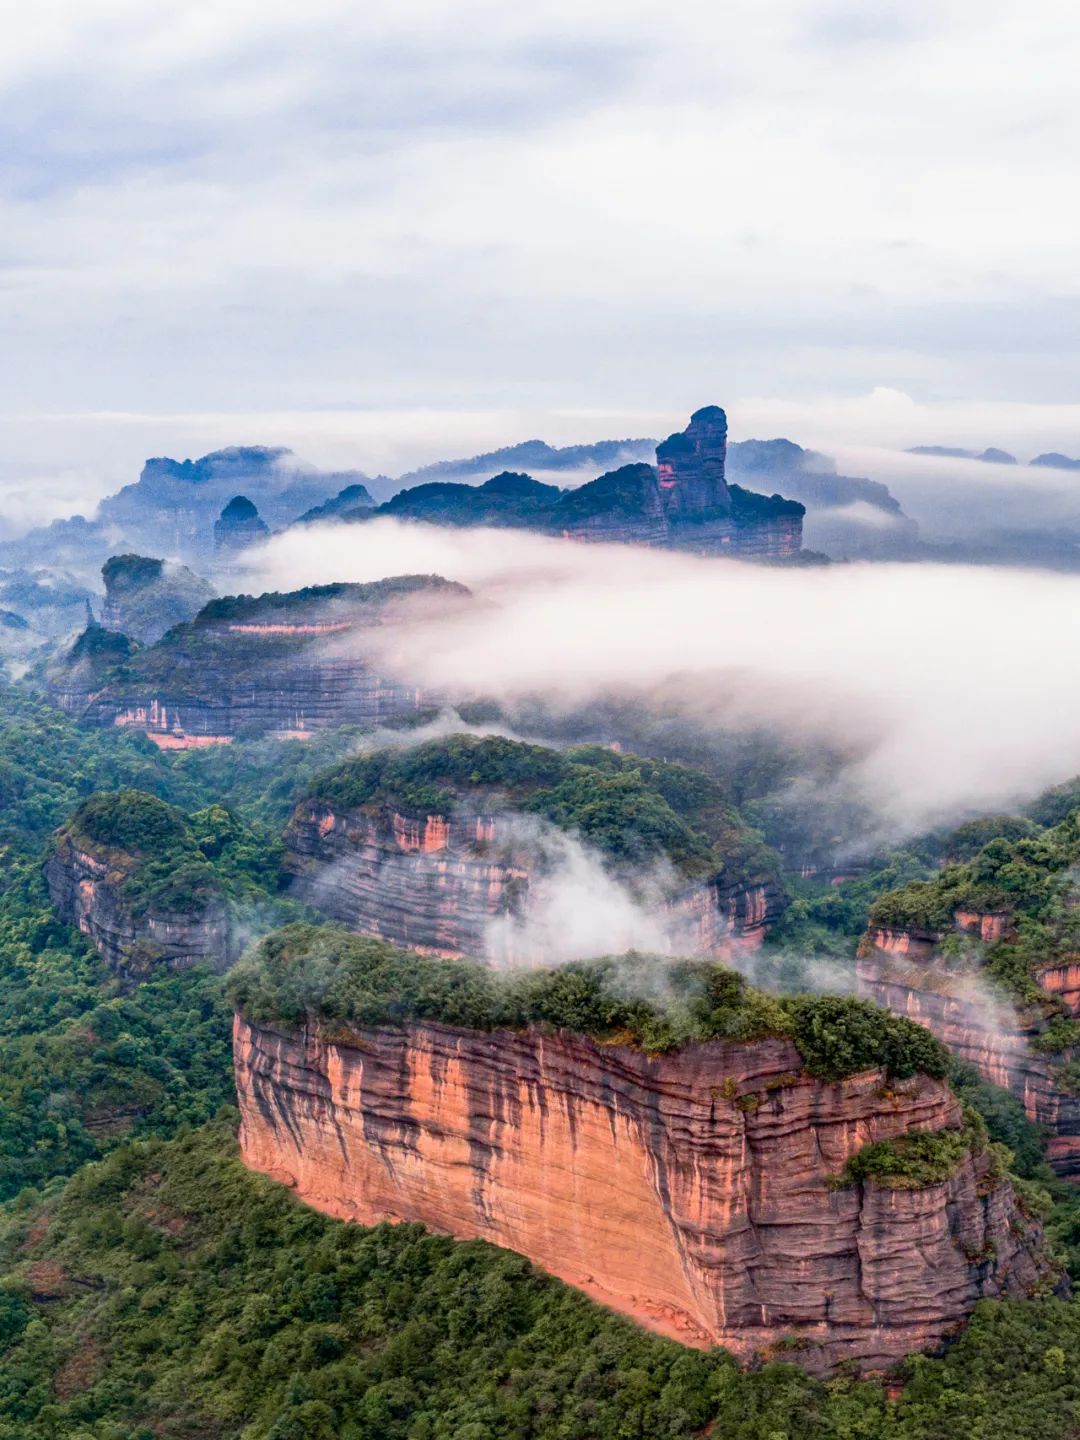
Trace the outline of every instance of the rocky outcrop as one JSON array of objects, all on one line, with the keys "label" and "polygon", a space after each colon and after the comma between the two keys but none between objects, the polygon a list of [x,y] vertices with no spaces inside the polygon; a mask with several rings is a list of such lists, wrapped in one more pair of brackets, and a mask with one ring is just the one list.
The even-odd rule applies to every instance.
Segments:
[{"label": "rocky outcrop", "polygon": [[60,917],[86,934],[112,969],[128,980],[139,980],[161,969],[183,970],[202,963],[223,971],[236,955],[227,906],[220,895],[210,896],[182,912],[133,904],[128,886],[139,862],[135,855],[81,843],[62,831],[44,870],[50,898]]},{"label": "rocky outcrop", "polygon": [[[174,628],[162,640],[111,669],[100,660],[91,667],[82,652],[89,647],[85,636],[74,647],[69,662],[55,666],[47,683],[55,703],[97,725],[142,730],[162,748],[184,748],[229,742],[241,731],[303,738],[318,730],[347,724],[369,728],[408,716],[437,702],[419,688],[384,677],[364,658],[364,638],[370,628],[395,624],[426,605],[447,607],[468,598],[464,587],[433,577],[402,577],[369,585],[328,585],[282,595],[229,597],[206,606],[192,622]],[[93,654],[100,657],[104,646],[94,645]]]},{"label": "rocky outcrop", "polygon": [[725,477],[727,442],[727,420],[725,412],[718,406],[708,406],[694,412],[684,431],[675,433],[659,444],[656,451],[659,490],[665,514],[671,519],[731,509],[732,499]]},{"label": "rocky outcrop", "polygon": [[[858,993],[927,1027],[960,1058],[974,1066],[985,1080],[1010,1091],[1022,1104],[1029,1119],[1049,1128],[1048,1160],[1059,1175],[1080,1178],[1080,1096],[1061,1081],[1066,1054],[1043,1053],[1033,1046],[1046,1023],[1046,1014],[1014,1006],[990,988],[980,974],[976,956],[950,966],[938,953],[939,936],[930,932],[913,932],[896,928],[872,927],[860,948],[857,969]],[[1080,1012],[1080,965],[1068,963],[1049,967],[1036,977],[1049,994],[1059,996],[1074,1013]],[[969,932],[985,939],[1001,938],[1002,916],[963,915]]]},{"label": "rocky outcrop", "polygon": [[959,1104],[944,1084],[923,1076],[892,1085],[875,1069],[832,1084],[811,1078],[789,1040],[711,1041],[661,1056],[563,1031],[469,1031],[430,1022],[322,1033],[313,1021],[299,1029],[250,1022],[241,1015],[235,1021],[234,1047],[243,1157],[248,1165],[292,1186],[303,1200],[329,1214],[358,1222],[411,1221],[463,1239],[480,1238],[519,1252],[601,1302],[692,1346],[725,1345],[744,1358],[778,1352],[819,1372],[849,1361],[864,1370],[888,1367],[911,1351],[936,1345],[985,1296],[1025,1294],[1050,1274],[1036,1223],[1026,1216],[987,1152],[966,1152],[947,1180],[919,1188],[895,1188],[879,1182],[836,1183],[846,1163],[868,1142],[961,1126]]},{"label": "rocky outcrop", "polygon": [[777,495],[765,496],[725,483],[727,420],[722,408],[709,406],[695,412],[685,430],[669,437],[656,448],[657,468],[642,462],[626,464],[576,488],[560,489],[519,472],[504,472],[477,486],[438,479],[399,491],[391,500],[369,512],[352,513],[355,521],[383,516],[448,525],[515,526],[583,541],[636,543],[705,554],[728,554],[757,559],[788,559],[800,552],[804,505]]},{"label": "rocky outcrop", "polygon": [[214,586],[187,567],[156,558],[134,555],[111,556],[102,568],[105,596],[101,623],[105,629],[121,632],[144,644],[153,644],[174,626],[191,620],[215,596]]},{"label": "rocky outcrop", "polygon": [[236,495],[226,504],[214,526],[214,552],[220,558],[227,558],[269,537],[270,529],[260,517],[257,507],[244,495]]},{"label": "rocky outcrop", "polygon": [[[506,937],[500,932],[497,954],[493,948],[491,923],[509,915],[526,922],[532,908],[542,906],[550,883],[536,837],[518,824],[521,818],[498,810],[471,811],[461,806],[451,815],[339,809],[315,797],[299,802],[286,830],[283,866],[292,894],[355,932],[375,936],[409,948],[450,957],[468,955],[509,963],[524,958],[505,953]],[[693,953],[726,954],[735,946],[757,947],[785,902],[777,877],[767,874],[733,881],[720,874],[673,889],[665,904],[676,947]]]}]

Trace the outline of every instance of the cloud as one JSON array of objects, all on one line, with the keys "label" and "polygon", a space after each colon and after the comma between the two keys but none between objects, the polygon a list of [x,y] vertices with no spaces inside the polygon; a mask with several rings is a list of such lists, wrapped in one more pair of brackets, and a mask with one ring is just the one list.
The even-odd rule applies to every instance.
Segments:
[{"label": "cloud", "polygon": [[1080,579],[1032,572],[958,566],[859,564],[808,570],[773,569],[622,547],[581,545],[513,532],[453,531],[386,520],[349,527],[317,527],[276,537],[260,552],[245,588],[288,589],[327,578],[368,580],[395,573],[438,573],[465,582],[490,603],[445,622],[433,621],[378,636],[377,663],[454,697],[482,693],[510,702],[533,694],[570,707],[607,694],[662,693],[714,728],[762,727],[847,753],[849,776],[898,835],[968,812],[997,810],[1080,771],[1080,684],[1069,658],[1080,644]]},{"label": "cloud", "polygon": [[854,7],[808,0],[737,0],[721,8],[696,0],[662,10],[638,0],[600,0],[585,11],[562,0],[518,8],[480,0],[359,7],[340,1],[136,5],[130,0],[45,0],[9,18],[0,65],[0,132],[7,158],[0,185],[0,383],[11,410],[276,411],[340,403],[441,409],[628,405],[683,410],[690,392],[724,396],[862,392],[881,382],[919,394],[1066,398],[1076,391],[1071,349],[1076,231],[1068,201],[1077,125],[1073,67],[1080,17],[1061,0],[1030,9],[965,0],[909,5],[898,22],[869,21]]}]

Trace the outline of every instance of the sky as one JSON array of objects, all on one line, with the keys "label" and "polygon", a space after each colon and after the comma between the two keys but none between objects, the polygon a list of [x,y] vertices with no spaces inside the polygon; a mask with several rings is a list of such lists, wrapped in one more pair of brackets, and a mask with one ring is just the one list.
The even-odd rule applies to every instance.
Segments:
[{"label": "sky", "polygon": [[473,0],[307,1],[39,0],[6,13],[0,66],[0,492],[33,482],[41,503],[66,508],[131,479],[143,455],[249,442],[292,444],[318,462],[391,470],[536,434],[555,441],[663,433],[703,402],[727,406],[734,436],[785,433],[820,446],[835,433],[848,444],[976,443],[1080,453],[1077,144],[1074,59],[1080,48],[1080,10],[1059,1],[941,0],[870,6],[823,0],[731,0],[727,3],[539,0],[525,7]]}]

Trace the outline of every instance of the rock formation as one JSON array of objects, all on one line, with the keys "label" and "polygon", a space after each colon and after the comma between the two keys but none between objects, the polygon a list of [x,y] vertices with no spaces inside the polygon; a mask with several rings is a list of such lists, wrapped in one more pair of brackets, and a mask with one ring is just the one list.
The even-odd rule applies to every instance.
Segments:
[{"label": "rock formation", "polygon": [[[111,968],[127,980],[140,980],[160,969],[181,970],[203,962],[216,969],[225,969],[237,953],[226,900],[208,866],[192,844],[180,813],[143,792],[127,791],[114,796],[93,796],[58,833],[44,871],[50,898],[60,918],[85,932]],[[108,805],[124,844],[102,838],[109,833],[100,823],[102,807]],[[135,838],[147,812],[156,826],[147,845]],[[167,873],[147,875],[154,862]]]},{"label": "rock formation", "polygon": [[[361,810],[338,813],[332,805],[311,798],[298,804],[287,829],[283,868],[295,896],[358,933],[379,936],[399,945],[443,955],[492,956],[490,937],[492,922],[510,915],[525,923],[532,907],[544,904],[545,884],[541,859],[508,815],[493,812],[411,815],[392,810],[373,817]],[[757,947],[785,901],[775,875],[728,881],[723,873],[678,887],[667,899],[667,916],[684,949],[697,953],[725,954],[734,946]]]},{"label": "rock formation", "polygon": [[236,495],[226,504],[214,526],[214,552],[220,558],[229,556],[269,537],[269,528],[260,517],[256,506],[244,495]]},{"label": "rock formation", "polygon": [[348,724],[371,726],[413,714],[434,702],[414,686],[385,679],[363,658],[365,634],[373,628],[396,624],[426,603],[445,608],[468,598],[464,587],[433,577],[401,577],[368,585],[327,585],[284,594],[231,597],[209,603],[192,622],[176,627],[156,645],[122,657],[117,669],[108,668],[96,632],[87,632],[47,677],[51,698],[63,708],[95,724],[143,730],[163,748],[182,748],[228,742],[241,730],[301,737],[323,728]]},{"label": "rock formation", "polygon": [[709,406],[694,412],[685,430],[671,435],[656,448],[658,484],[665,513],[671,520],[731,508],[732,498],[725,480],[727,441],[727,420],[725,412],[717,406]]},{"label": "rock formation", "polygon": [[63,565],[82,576],[100,567],[110,555],[120,552],[161,554],[202,567],[213,556],[213,526],[224,504],[239,493],[248,496],[270,528],[285,526],[348,486],[361,484],[368,478],[359,472],[323,472],[304,462],[286,448],[237,445],[193,459],[148,458],[138,480],[102,501],[93,520],[77,515],[35,529],[14,540],[0,542],[0,564],[11,566]]},{"label": "rock formation", "polygon": [[[314,782],[310,794],[299,802],[286,830],[283,869],[293,895],[354,931],[434,954],[482,956],[501,964],[528,958],[512,952],[513,930],[492,928],[502,918],[526,924],[565,881],[563,856],[537,827],[550,814],[564,831],[576,832],[579,822],[560,799],[559,785],[580,785],[595,818],[613,775],[634,786],[624,810],[616,811],[592,843],[602,853],[605,835],[614,830],[629,848],[637,797],[667,816],[670,850],[639,856],[646,869],[661,861],[671,874],[656,913],[674,947],[689,953],[716,954],[758,946],[786,903],[774,860],[727,807],[717,809],[716,786],[699,772],[590,748],[562,753],[499,739],[458,736],[407,752],[395,777],[393,761],[352,761]],[[667,775],[690,777],[704,798],[677,816],[661,795]],[[402,779],[412,763],[444,788],[442,800],[419,805]],[[688,873],[678,847],[701,846]],[[497,777],[496,766],[515,778],[513,785]]]},{"label": "rock formation", "polygon": [[[951,961],[940,954],[941,932],[872,925],[861,946],[857,963],[858,993],[927,1027],[960,1058],[974,1066],[985,1080],[1008,1090],[1021,1102],[1029,1119],[1051,1130],[1046,1157],[1059,1175],[1080,1178],[1080,1095],[1062,1080],[1067,1055],[1042,1052],[1038,1047],[1048,1016],[1043,1008],[1014,1004],[990,986],[981,972],[977,949]],[[1035,976],[1048,995],[1058,997],[1073,1016],[1080,1015],[1080,965],[1066,961],[1049,965]],[[988,944],[1008,934],[1009,916],[1000,912],[981,914],[966,912],[958,916],[957,929]]]},{"label": "rock formation", "polygon": [[317,506],[311,508],[299,517],[295,523],[300,524],[316,523],[320,521],[353,518],[360,512],[371,508],[375,503],[366,485],[355,483],[343,488],[339,493]]},{"label": "rock formation", "polygon": [[909,1188],[883,1181],[838,1182],[845,1165],[869,1143],[962,1126],[959,1104],[944,1083],[922,1075],[897,1083],[875,1068],[832,1083],[812,1078],[790,1040],[712,1041],[659,1055],[559,1029],[469,1030],[431,1021],[379,1026],[257,1023],[238,1013],[233,1042],[245,1163],[294,1187],[301,1199],[330,1214],[365,1224],[408,1220],[463,1239],[480,1238],[516,1250],[596,1299],[692,1346],[725,1345],[744,1358],[776,1352],[820,1372],[847,1361],[864,1370],[888,1367],[911,1351],[938,1344],[984,1296],[1025,1294],[1050,1274],[1037,1231],[985,1149],[966,1152],[945,1180]]},{"label": "rock formation", "polygon": [[102,627],[122,632],[144,644],[152,644],[175,625],[191,620],[214,595],[214,589],[209,582],[186,567],[154,558],[134,555],[117,555],[110,558],[101,569],[105,588],[105,600],[102,612]]},{"label": "rock formation", "polygon": [[[641,462],[625,464],[583,485],[561,490],[519,472],[503,472],[479,487],[440,479],[405,489],[374,510],[353,515],[353,519],[389,516],[440,524],[515,526],[587,541],[640,543],[707,554],[722,553],[761,559],[790,559],[800,551],[804,505],[777,495],[763,496],[725,482],[727,420],[723,409],[711,405],[694,413],[685,431],[671,436],[656,448],[657,468]],[[447,473],[435,466],[425,473]]]},{"label": "rock formation", "polygon": [[1069,457],[1058,452],[1046,452],[1035,457],[1029,462],[1031,466],[1066,470],[1080,470],[1080,458]]}]

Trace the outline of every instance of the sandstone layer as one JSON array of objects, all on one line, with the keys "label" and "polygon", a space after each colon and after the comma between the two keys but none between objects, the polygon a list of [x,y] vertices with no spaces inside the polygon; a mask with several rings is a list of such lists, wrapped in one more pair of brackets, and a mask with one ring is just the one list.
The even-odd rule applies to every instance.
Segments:
[{"label": "sandstone layer", "polygon": [[242,733],[268,733],[286,738],[305,738],[317,730],[347,725],[370,728],[410,716],[438,701],[415,686],[379,674],[365,654],[365,634],[375,626],[394,625],[421,606],[449,606],[468,597],[463,587],[432,577],[403,577],[368,586],[330,585],[284,595],[230,598],[209,604],[192,622],[175,627],[163,639],[111,669],[75,664],[57,666],[49,679],[51,697],[60,707],[100,726],[142,730],[162,748],[184,748],[227,742]]},{"label": "sandstone layer", "polygon": [[76,844],[70,837],[61,833],[55,850],[44,867],[49,896],[60,917],[86,934],[113,970],[128,979],[138,980],[158,969],[181,970],[203,963],[222,971],[235,957],[228,910],[222,897],[212,897],[182,913],[154,907],[141,910],[134,906],[125,889],[136,864],[134,857],[116,852],[107,855]]},{"label": "sandstone layer", "polygon": [[[1080,1177],[1080,1096],[1062,1084],[1058,1075],[1064,1056],[1041,1053],[1031,1047],[1045,1021],[1044,1014],[1026,1014],[994,994],[970,965],[951,969],[936,949],[940,937],[931,933],[874,926],[863,942],[857,962],[858,993],[927,1027],[961,1059],[974,1066],[985,1080],[1010,1091],[1022,1104],[1029,1119],[1049,1128],[1048,1159],[1057,1174],[1067,1177]],[[1050,994],[1058,994],[1075,1013],[1080,969],[1074,965],[1052,966],[1036,977]],[[964,917],[966,931],[991,939],[1000,938],[1003,926],[999,915]]]},{"label": "sandstone layer", "polygon": [[[535,850],[507,814],[469,813],[463,806],[453,815],[370,814],[363,810],[342,811],[313,798],[299,803],[286,830],[283,869],[294,895],[357,933],[377,936],[406,947],[447,956],[469,955],[493,958],[488,936],[493,922],[505,916],[528,917],[531,905],[542,904],[546,882]],[[735,945],[758,946],[784,901],[774,875],[734,881],[721,874],[674,890],[667,899],[668,920],[680,947],[695,953],[723,954]],[[500,952],[499,958],[509,962],[516,957]]]},{"label": "sandstone layer", "polygon": [[910,1351],[937,1344],[983,1296],[1025,1294],[1049,1276],[1037,1224],[1022,1214],[1010,1185],[994,1176],[989,1154],[969,1154],[946,1182],[917,1189],[887,1188],[872,1181],[838,1186],[830,1180],[869,1141],[961,1125],[958,1102],[945,1085],[923,1076],[890,1087],[879,1070],[829,1084],[810,1078],[790,1041],[709,1042],[661,1057],[567,1033],[458,1031],[432,1022],[323,1035],[313,1023],[296,1032],[237,1017],[233,1039],[245,1163],[292,1186],[305,1201],[330,1214],[362,1223],[411,1220],[460,1238],[480,1238],[523,1253],[540,1266],[641,1323],[695,1346],[723,1344],[744,1358],[775,1349],[819,1372],[849,1360],[865,1370],[888,1367]]}]

